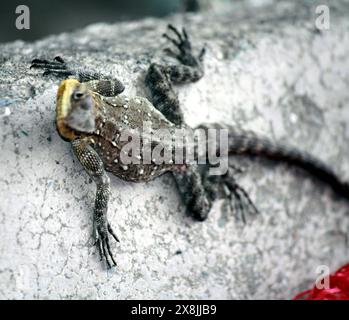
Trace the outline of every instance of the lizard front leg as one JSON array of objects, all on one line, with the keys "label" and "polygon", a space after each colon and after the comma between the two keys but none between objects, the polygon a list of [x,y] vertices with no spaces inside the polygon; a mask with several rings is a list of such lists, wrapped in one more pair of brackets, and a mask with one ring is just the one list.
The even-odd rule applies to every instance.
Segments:
[{"label": "lizard front leg", "polygon": [[43,75],[53,75],[59,77],[66,78],[70,76],[76,78],[80,82],[86,83],[89,89],[102,95],[108,97],[113,97],[123,92],[125,88],[121,81],[94,71],[84,68],[68,64],[61,57],[57,56],[51,61],[43,59],[34,59],[31,64],[30,68],[43,69],[44,71]]},{"label": "lizard front leg", "polygon": [[103,257],[110,269],[112,265],[117,266],[111,251],[109,239],[109,233],[118,243],[119,241],[107,219],[107,213],[110,190],[110,180],[105,171],[103,163],[97,152],[93,148],[88,140],[84,139],[76,139],[71,142],[73,150],[78,159],[84,168],[96,184],[97,188],[94,211],[94,224],[95,244],[99,251],[102,261]]},{"label": "lizard front leg", "polygon": [[173,84],[180,84],[198,81],[204,74],[204,70],[202,61],[205,51],[204,47],[198,55],[194,55],[189,38],[184,28],[181,34],[176,28],[169,24],[168,28],[175,38],[172,37],[168,34],[164,34],[163,36],[174,44],[177,52],[172,51],[169,47],[165,49],[166,52],[177,59],[180,64],[170,65],[163,65],[155,63],[151,64],[148,70],[145,78],[145,82],[151,93],[154,106],[170,121],[179,126],[184,125],[184,119],[182,111],[180,107],[178,96],[173,87]]}]

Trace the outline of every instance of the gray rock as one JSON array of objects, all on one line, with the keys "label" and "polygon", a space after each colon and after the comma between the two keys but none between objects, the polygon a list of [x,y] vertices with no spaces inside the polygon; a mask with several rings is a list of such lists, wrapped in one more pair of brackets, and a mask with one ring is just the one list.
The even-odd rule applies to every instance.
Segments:
[{"label": "gray rock", "polygon": [[264,299],[277,298],[288,299],[314,283],[318,266],[325,265],[333,270],[348,261],[349,204],[334,197],[328,188],[315,182],[302,172],[285,166],[239,158],[232,160],[246,169],[240,180],[262,213],[243,226],[220,200],[216,203],[207,221],[198,224],[187,217],[171,176],[167,175],[147,184],[131,184],[111,176],[112,195],[109,212],[110,221],[122,241],[112,247],[119,265],[116,270],[106,271],[90,242],[95,187],[73,155],[69,145],[58,137],[54,124],[56,91],[59,82],[28,68],[31,59],[38,56],[52,58],[58,54],[72,61],[113,74],[123,81],[128,95],[147,95],[142,79],[150,61],[165,59],[162,50],[166,45],[160,37],[168,22],[187,27],[198,49],[207,42],[206,75],[199,83],[177,87],[188,123],[195,125],[202,122],[217,121],[232,123],[308,151],[330,164],[344,178],[349,179],[349,149],[346,142],[349,137],[349,65],[348,6],[339,1],[331,11],[330,30],[316,31],[314,9],[306,0],[254,7],[238,5],[223,13],[174,16],[165,20],[153,19],[109,25],[97,23],[79,31],[52,36],[34,43],[15,42],[0,45],[0,127],[1,131],[0,184],[1,199],[0,210],[0,298],[62,298],[125,299],[148,298]]}]

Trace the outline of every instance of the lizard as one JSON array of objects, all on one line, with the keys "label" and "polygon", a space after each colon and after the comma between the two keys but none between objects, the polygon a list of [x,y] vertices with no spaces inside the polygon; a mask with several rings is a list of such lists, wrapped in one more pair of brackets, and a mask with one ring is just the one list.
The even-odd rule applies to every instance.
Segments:
[{"label": "lizard", "polygon": [[[190,128],[185,122],[184,117],[174,85],[199,81],[204,75],[204,64],[205,46],[195,55],[186,29],[179,30],[172,25],[168,25],[168,31],[162,35],[174,46],[165,48],[166,53],[177,59],[177,64],[167,64],[151,63],[145,75],[145,84],[149,90],[151,98],[139,97],[129,97],[122,94],[125,88],[120,80],[85,68],[66,63],[62,57],[58,56],[51,60],[35,58],[29,67],[44,70],[44,75],[52,75],[65,78],[58,88],[56,104],[56,125],[59,135],[71,144],[74,153],[85,170],[93,180],[97,186],[93,217],[93,230],[95,242],[101,258],[109,268],[117,265],[110,246],[110,239],[119,240],[107,218],[108,205],[110,193],[110,180],[107,171],[124,180],[134,182],[145,182],[150,181],[167,172],[172,173],[189,215],[197,221],[205,221],[214,201],[220,198],[227,197],[230,202],[234,201],[234,208],[245,221],[245,213],[258,214],[258,210],[243,187],[239,185],[236,179],[236,167],[230,166],[227,172],[221,175],[210,175],[206,166],[204,170],[197,163],[176,164],[171,161],[165,164],[157,164],[153,162],[145,164],[124,164],[121,160],[121,149],[125,144],[120,137],[124,131],[139,131],[143,121],[149,120],[151,124],[151,130],[161,128],[172,130],[176,128]],[[266,138],[258,136],[252,132],[239,130],[230,125],[214,123],[197,126],[205,131],[211,128],[219,129],[228,128],[228,156],[238,154],[263,157],[299,167],[330,186],[337,193],[349,200],[349,184],[343,181],[332,169],[312,155],[282,144],[277,144]],[[160,142],[155,140],[150,148],[155,148]]]}]

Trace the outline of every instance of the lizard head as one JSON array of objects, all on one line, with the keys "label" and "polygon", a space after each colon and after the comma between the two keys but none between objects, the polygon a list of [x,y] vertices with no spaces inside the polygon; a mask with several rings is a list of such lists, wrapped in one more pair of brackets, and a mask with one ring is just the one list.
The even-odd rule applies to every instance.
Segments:
[{"label": "lizard head", "polygon": [[61,82],[60,86],[57,93],[56,122],[58,131],[62,137],[68,140],[73,140],[81,134],[84,133],[92,133],[95,129],[95,125],[96,111],[94,98],[92,93],[85,84],[81,83],[75,79],[68,79]]}]

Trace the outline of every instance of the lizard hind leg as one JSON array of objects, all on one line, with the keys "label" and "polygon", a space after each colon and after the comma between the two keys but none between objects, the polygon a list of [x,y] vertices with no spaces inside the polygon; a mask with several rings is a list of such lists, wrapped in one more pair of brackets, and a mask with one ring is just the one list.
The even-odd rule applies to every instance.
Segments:
[{"label": "lizard hind leg", "polygon": [[215,175],[214,176],[210,175],[208,170],[204,173],[203,177],[203,181],[205,189],[209,196],[212,201],[223,198],[227,198],[228,203],[230,207],[231,211],[235,213],[236,218],[240,220],[244,223],[246,223],[246,215],[255,215],[259,213],[259,211],[254,204],[245,189],[238,184],[235,178],[236,172],[240,172],[240,168],[230,167],[227,173],[223,175],[219,176]]},{"label": "lizard hind leg", "polygon": [[187,168],[185,172],[173,172],[173,175],[176,181],[179,191],[186,206],[188,214],[194,219],[198,221],[204,221],[207,217],[210,210],[212,206],[212,202],[207,193],[204,187],[201,176],[196,165],[192,165]]}]

